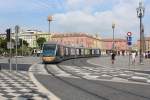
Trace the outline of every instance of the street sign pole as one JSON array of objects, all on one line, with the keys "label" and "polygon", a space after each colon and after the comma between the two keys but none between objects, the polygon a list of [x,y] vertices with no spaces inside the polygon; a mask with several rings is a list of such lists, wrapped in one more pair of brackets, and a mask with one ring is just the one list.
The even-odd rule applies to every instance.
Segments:
[{"label": "street sign pole", "polygon": [[128,66],[129,64],[129,71],[130,69],[131,57],[131,50],[132,40],[132,36],[131,38],[132,34],[133,33],[129,32],[127,34],[127,42],[129,50],[129,61]]},{"label": "street sign pole", "polygon": [[128,63],[129,67],[129,71],[130,70],[130,66],[131,60],[131,48],[132,47],[128,46],[129,50],[129,65]]},{"label": "street sign pole", "polygon": [[11,49],[12,45],[11,36],[11,31],[10,34],[10,55],[9,53],[10,57],[9,60],[10,71],[12,71],[12,60],[11,62],[12,58],[12,47]]}]

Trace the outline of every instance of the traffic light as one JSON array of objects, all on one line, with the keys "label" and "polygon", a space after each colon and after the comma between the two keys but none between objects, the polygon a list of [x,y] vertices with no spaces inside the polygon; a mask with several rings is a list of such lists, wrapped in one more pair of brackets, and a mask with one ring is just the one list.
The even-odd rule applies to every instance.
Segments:
[{"label": "traffic light", "polygon": [[128,45],[132,45],[132,38],[133,37],[129,36],[127,38],[127,43]]},{"label": "traffic light", "polygon": [[10,28],[6,30],[6,37],[7,41],[10,41],[11,29]]}]

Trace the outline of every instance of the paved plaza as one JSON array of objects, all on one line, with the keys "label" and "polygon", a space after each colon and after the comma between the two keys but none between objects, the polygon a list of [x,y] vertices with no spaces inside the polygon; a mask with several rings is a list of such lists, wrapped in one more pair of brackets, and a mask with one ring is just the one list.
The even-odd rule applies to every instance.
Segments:
[{"label": "paved plaza", "polygon": [[[68,72],[63,71],[53,64],[49,65],[48,66],[47,68],[58,76],[61,77],[71,78],[75,79],[79,79],[79,77],[75,77],[74,75],[76,75],[85,78],[89,80],[104,81],[122,82],[124,83],[143,84],[150,84],[150,74],[147,73],[150,72],[150,59],[145,59],[144,61],[144,65],[140,65],[138,62],[139,59],[137,57],[135,65],[131,64],[130,65],[129,67],[129,61],[128,56],[117,56],[116,59],[115,64],[111,64],[111,62],[110,57],[102,57],[90,58],[87,62],[87,63],[92,64],[98,66],[96,67],[85,65],[81,65],[81,67],[73,65],[60,65],[60,67],[67,71],[72,73],[73,74],[66,73]],[[36,78],[40,79],[38,81],[42,80],[36,76],[42,75],[46,75],[48,77],[52,76],[46,72],[46,70],[43,63],[42,65],[41,62],[40,58],[36,58],[34,57],[32,58],[26,58],[18,59],[21,61],[25,63],[30,61],[30,65],[31,63],[32,65],[29,69],[29,71],[17,71],[19,72],[14,71],[4,70],[0,71],[0,99],[5,100],[28,100],[29,98],[35,100],[40,100],[47,99],[47,95],[41,92],[41,91],[35,82],[33,84],[33,81],[29,75],[31,75],[28,73],[31,73],[37,77],[34,78]],[[132,70],[141,71],[143,72],[135,72]],[[4,61],[8,60],[5,57]],[[76,61],[75,59],[73,62]],[[49,92],[51,91],[50,89]]]},{"label": "paved plaza", "polygon": [[139,64],[139,57],[136,57],[136,59],[135,64],[131,64],[131,58],[130,61],[130,65],[129,62],[129,56],[116,56],[116,59],[114,64],[111,63],[111,57],[109,56],[105,57],[94,58],[89,60],[88,59],[88,63],[92,63],[91,64],[105,67],[109,68],[107,67],[111,68],[112,67],[118,69],[134,70],[145,71],[150,71],[150,59],[144,59],[144,64],[140,65],[142,64]]},{"label": "paved plaza", "polygon": [[0,71],[0,100],[30,100],[28,99],[33,100],[41,100],[45,99],[45,100],[47,99],[46,95],[45,95],[41,92],[39,91],[37,87],[31,80],[28,74],[28,72],[19,71],[19,72],[12,71],[12,72],[4,70],[2,71]]}]

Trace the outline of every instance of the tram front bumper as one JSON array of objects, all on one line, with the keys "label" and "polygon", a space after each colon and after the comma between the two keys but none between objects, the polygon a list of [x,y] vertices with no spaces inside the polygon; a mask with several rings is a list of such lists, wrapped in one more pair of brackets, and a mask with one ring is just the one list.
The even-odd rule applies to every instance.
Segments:
[{"label": "tram front bumper", "polygon": [[53,62],[55,59],[55,57],[42,57],[43,62]]}]

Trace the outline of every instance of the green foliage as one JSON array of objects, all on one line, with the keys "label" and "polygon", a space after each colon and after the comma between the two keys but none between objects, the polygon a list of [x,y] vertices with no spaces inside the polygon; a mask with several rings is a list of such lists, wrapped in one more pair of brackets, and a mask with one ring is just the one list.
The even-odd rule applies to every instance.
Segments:
[{"label": "green foliage", "polygon": [[[19,44],[17,48],[18,48],[18,55],[21,55],[22,51],[22,43],[23,45],[23,53],[27,55],[30,54],[30,49],[28,47],[29,43],[28,45],[27,41],[23,40],[23,43],[21,38],[20,40],[19,38]],[[9,53],[9,49],[7,49],[7,40],[3,38],[0,37],[0,55],[3,54],[4,54],[8,55]],[[15,46],[13,50],[12,48],[12,55],[15,55]],[[12,40],[12,41],[15,45],[15,40],[13,39]]]},{"label": "green foliage", "polygon": [[22,39],[19,39],[19,47],[22,47],[22,43],[24,47],[25,46],[28,47],[29,45],[29,43],[28,42],[24,40],[22,42]]},{"label": "green foliage", "polygon": [[47,41],[46,40],[44,37],[41,37],[36,40],[38,41],[36,41],[39,47],[42,48],[43,43]]}]

